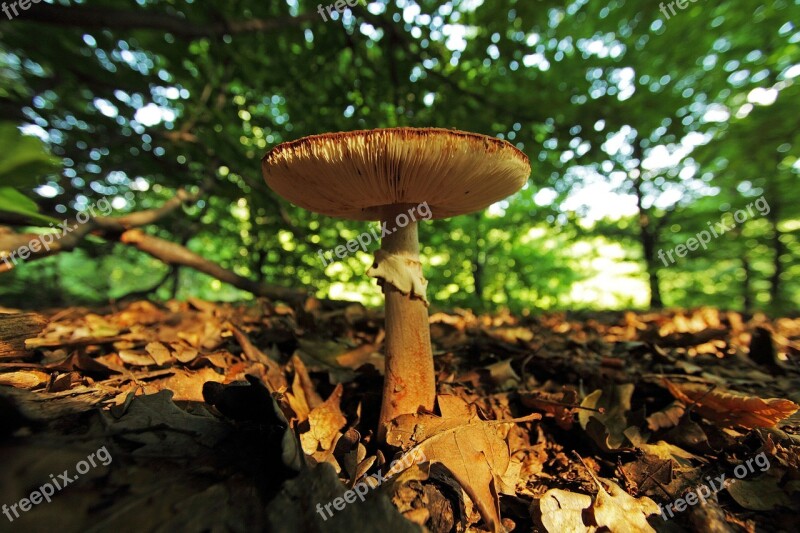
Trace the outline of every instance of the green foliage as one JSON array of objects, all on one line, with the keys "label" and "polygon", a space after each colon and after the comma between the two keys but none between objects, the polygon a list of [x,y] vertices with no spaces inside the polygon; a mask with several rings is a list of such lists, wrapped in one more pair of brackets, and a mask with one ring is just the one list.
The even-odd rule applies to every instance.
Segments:
[{"label": "green foliage", "polygon": [[0,144],[3,148],[5,153],[0,160],[0,215],[5,214],[20,215],[22,219],[34,223],[40,223],[47,224],[56,220],[39,214],[37,204],[14,188],[28,188],[36,183],[43,175],[55,172],[60,166],[60,162],[50,154],[39,139],[23,135],[14,124],[6,122],[0,122]]},{"label": "green foliage", "polygon": [[[118,214],[159,206],[179,188],[212,179],[215,186],[209,197],[150,230],[250,278],[287,286],[308,285],[320,295],[380,303],[380,290],[364,276],[371,255],[360,252],[325,268],[316,251],[331,249],[370,227],[366,224],[326,218],[285,203],[263,184],[258,161],[275,144],[312,133],[403,125],[452,127],[503,137],[528,153],[535,168],[526,189],[485,213],[423,224],[420,233],[434,306],[537,308],[646,306],[649,276],[659,277],[665,305],[713,305],[797,311],[800,255],[797,176],[800,141],[797,125],[800,6],[790,0],[698,2],[666,19],[657,1],[577,1],[483,0],[373,1],[339,20],[322,21],[314,1],[189,2],[182,0],[150,0],[140,4],[102,1],[81,7],[112,10],[101,30],[93,20],[47,25],[23,18],[0,25],[0,118],[38,130],[64,165],[62,175],[46,179],[56,196],[47,199],[33,192],[36,181],[0,182],[25,194],[47,213],[73,213],[105,196],[114,199]],[[33,283],[51,267],[61,272],[60,290],[68,297],[99,301],[150,287],[170,273],[166,267],[129,249],[108,244],[88,246],[72,259],[48,259],[48,266],[25,264],[13,277]],[[727,209],[739,209],[763,194],[773,209],[670,265],[646,263],[642,234],[651,236],[656,250],[674,248],[718,220]],[[247,295],[184,269],[158,288],[158,296],[236,299]],[[1,138],[0,169],[18,157]],[[25,288],[4,280],[0,293],[11,299]],[[41,177],[53,169],[38,167],[13,175]],[[16,198],[12,203],[31,216],[31,204]],[[242,21],[262,21],[261,30],[243,29]]]}]

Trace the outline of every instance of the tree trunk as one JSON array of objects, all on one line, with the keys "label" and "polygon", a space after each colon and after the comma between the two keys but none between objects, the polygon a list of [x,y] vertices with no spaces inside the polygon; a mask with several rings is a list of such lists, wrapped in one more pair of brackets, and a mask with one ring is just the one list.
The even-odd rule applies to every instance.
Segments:
[{"label": "tree trunk", "polygon": [[659,267],[656,256],[656,248],[658,233],[657,227],[651,223],[651,218],[643,204],[644,195],[641,187],[643,171],[642,164],[644,157],[643,149],[637,140],[633,142],[634,156],[638,161],[639,174],[634,180],[634,191],[637,201],[639,235],[649,283],[650,293],[649,307],[655,309],[663,308],[663,303],[660,290],[660,282],[658,274]]}]

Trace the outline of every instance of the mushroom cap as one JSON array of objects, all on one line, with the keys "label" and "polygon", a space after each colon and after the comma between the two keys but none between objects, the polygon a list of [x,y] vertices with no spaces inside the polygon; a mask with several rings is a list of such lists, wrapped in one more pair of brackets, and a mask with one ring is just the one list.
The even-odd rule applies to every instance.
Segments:
[{"label": "mushroom cap", "polygon": [[383,220],[396,211],[398,206],[418,205],[427,202],[433,218],[445,218],[481,210],[521,189],[529,177],[531,168],[527,156],[508,142],[482,135],[439,128],[408,128],[404,127],[313,135],[275,146],[262,160],[263,174],[268,185],[280,195],[295,204],[308,210],[330,216],[358,220]]}]

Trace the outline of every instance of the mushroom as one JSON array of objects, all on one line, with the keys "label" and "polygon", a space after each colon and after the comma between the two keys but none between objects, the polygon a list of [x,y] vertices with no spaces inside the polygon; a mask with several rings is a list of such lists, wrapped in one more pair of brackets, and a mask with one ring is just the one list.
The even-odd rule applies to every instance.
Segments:
[{"label": "mushroom", "polygon": [[518,191],[530,176],[530,164],[526,155],[506,141],[472,133],[436,128],[392,128],[316,135],[277,145],[262,159],[262,169],[267,184],[282,197],[305,209],[329,216],[357,220],[379,221],[390,233],[384,236],[368,275],[378,278],[385,296],[385,379],[378,431],[379,439],[384,440],[387,423],[400,415],[433,410],[435,399],[435,380],[428,315],[427,282],[423,276],[419,257],[418,224],[409,216],[415,208],[425,206],[428,218],[445,218],[478,211]]}]

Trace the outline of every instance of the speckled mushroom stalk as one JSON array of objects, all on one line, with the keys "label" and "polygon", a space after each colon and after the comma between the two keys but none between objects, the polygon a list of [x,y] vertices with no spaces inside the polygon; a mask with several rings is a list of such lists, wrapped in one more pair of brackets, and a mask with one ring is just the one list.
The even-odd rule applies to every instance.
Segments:
[{"label": "speckled mushroom stalk", "polygon": [[[406,226],[385,237],[376,256],[376,262],[367,274],[380,279],[385,297],[385,378],[378,430],[379,440],[384,439],[388,422],[400,415],[417,412],[421,408],[432,411],[435,399],[435,378],[428,317],[428,303],[424,293],[427,283],[423,278],[419,257],[418,224],[413,220]],[[393,227],[395,217],[384,220],[389,228]]]}]

